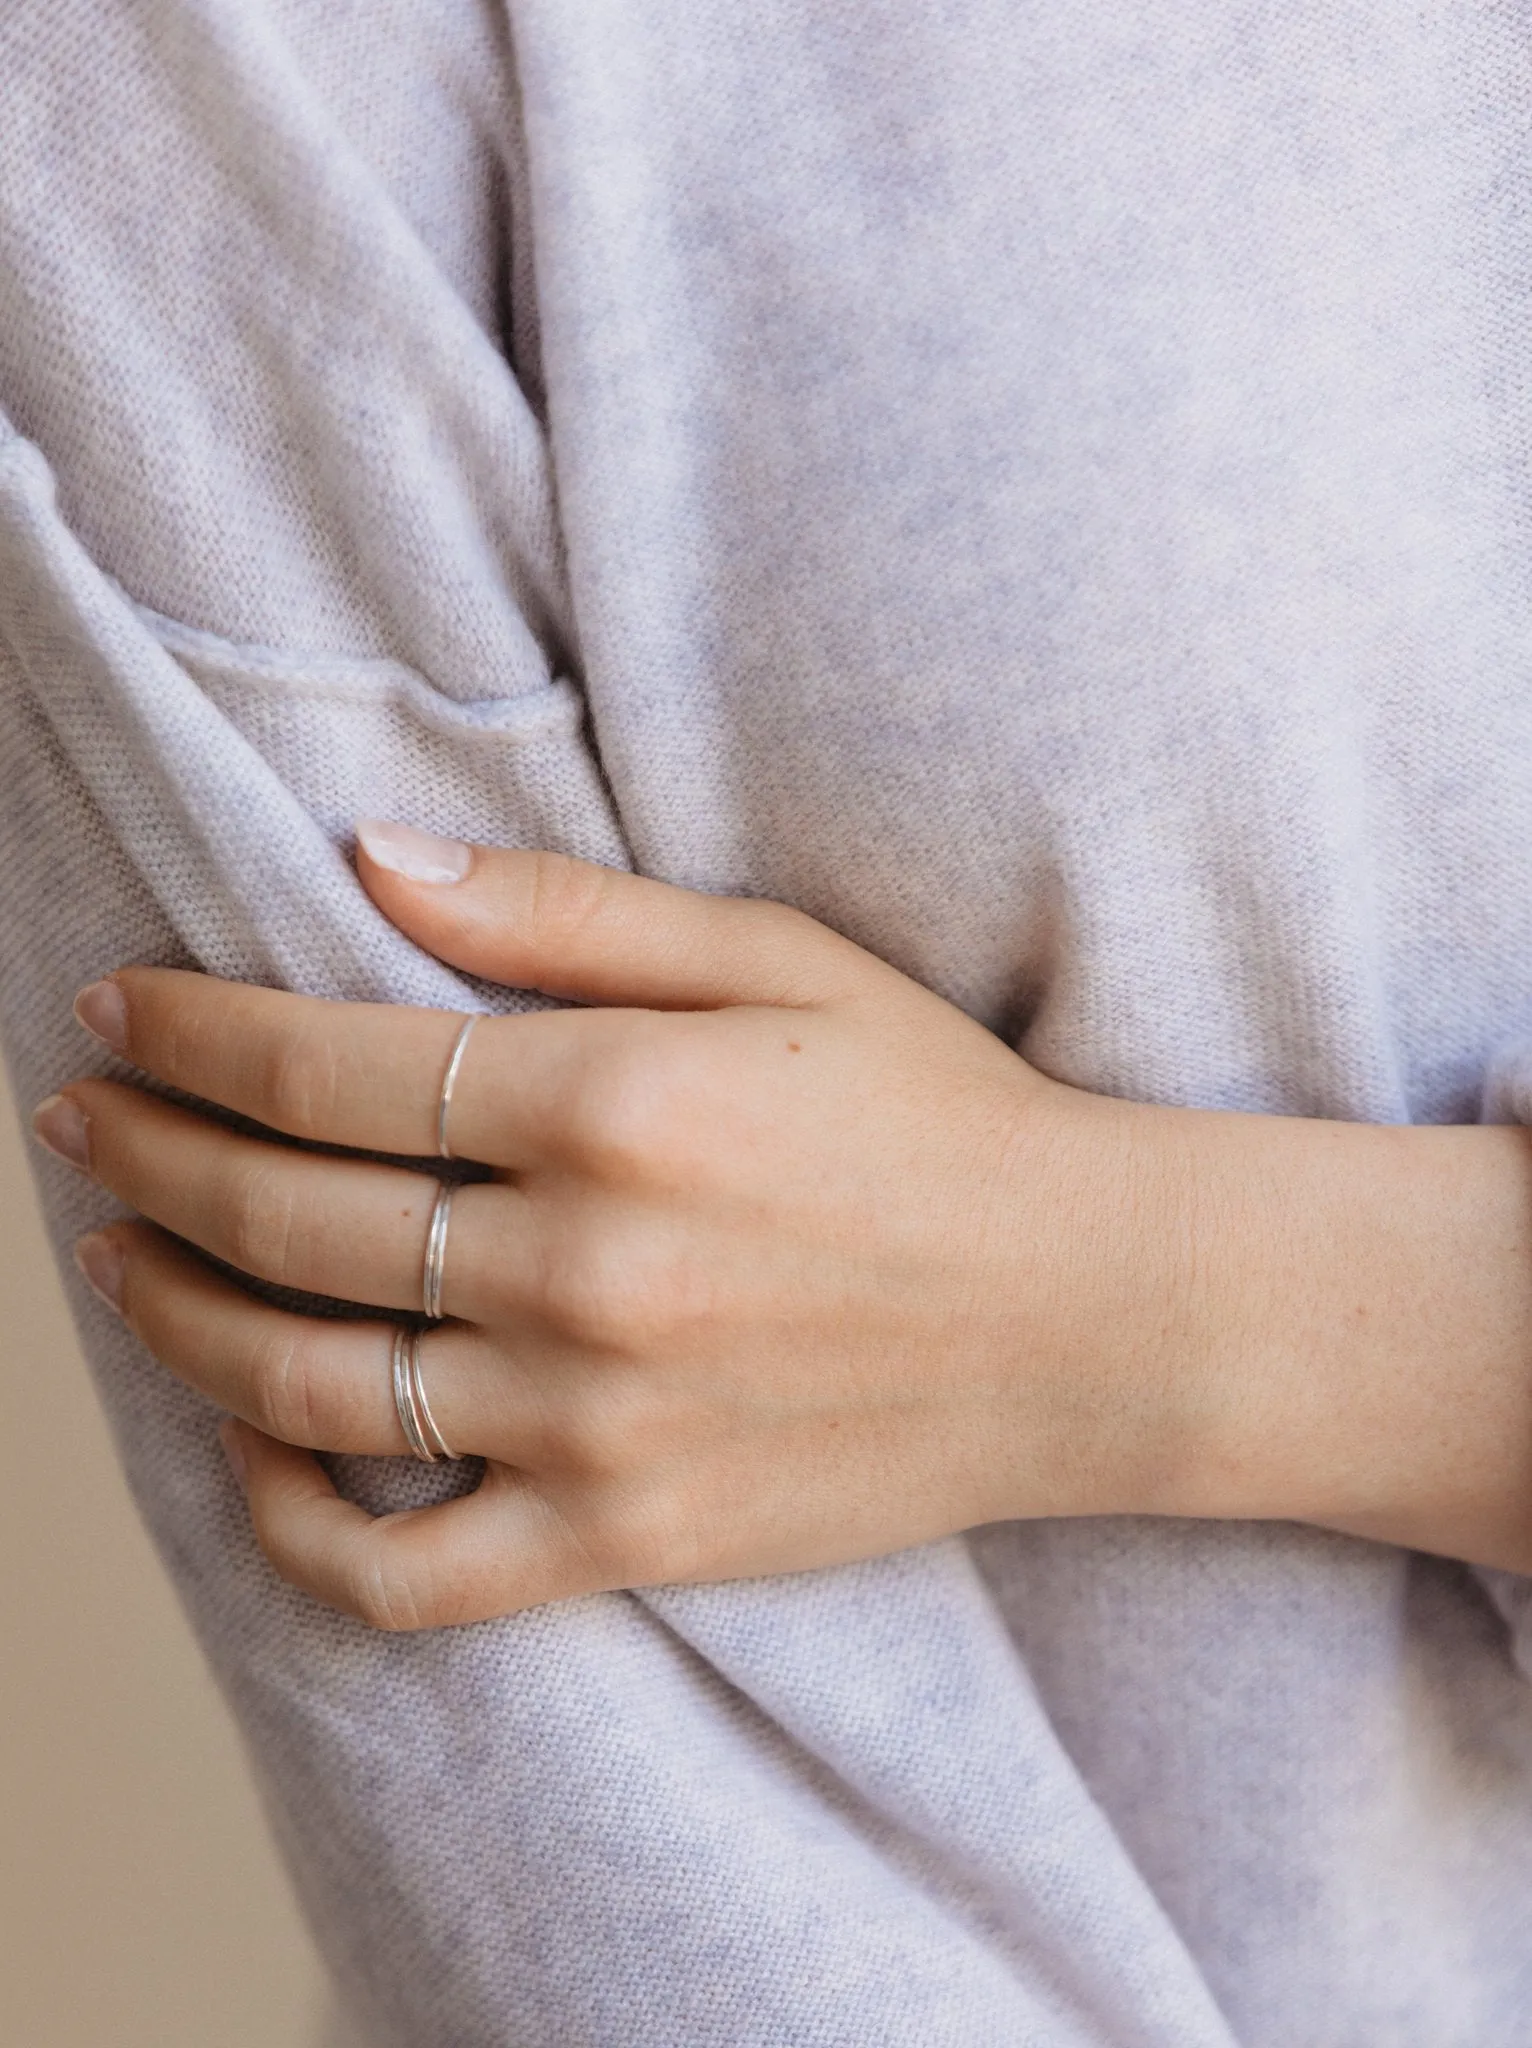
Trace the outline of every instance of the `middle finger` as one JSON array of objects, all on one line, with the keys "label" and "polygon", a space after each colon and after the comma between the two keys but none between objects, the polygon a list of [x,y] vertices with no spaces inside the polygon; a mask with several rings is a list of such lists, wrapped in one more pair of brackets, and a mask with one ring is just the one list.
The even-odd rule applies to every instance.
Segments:
[{"label": "middle finger", "polygon": [[[124,1085],[91,1079],[70,1085],[63,1098],[84,1116],[89,1172],[118,1198],[176,1234],[245,1273],[299,1290],[394,1309],[421,1309],[426,1238],[441,1183],[432,1175],[380,1164],[311,1153],[249,1137]],[[527,1279],[526,1197],[516,1187],[492,1182],[459,1186],[452,1203],[442,1298],[443,1312],[472,1321],[494,1320],[506,1301],[524,1295]]]}]

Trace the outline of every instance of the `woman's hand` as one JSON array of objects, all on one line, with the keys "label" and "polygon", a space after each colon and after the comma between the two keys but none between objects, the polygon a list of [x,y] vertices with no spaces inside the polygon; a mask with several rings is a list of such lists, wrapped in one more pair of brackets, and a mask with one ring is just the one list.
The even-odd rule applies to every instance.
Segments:
[{"label": "woman's hand", "polygon": [[[1419,1442],[1393,1443],[1385,1418],[1405,1414],[1441,1459],[1433,1399],[1397,1382],[1420,1345],[1419,1264],[1428,1238],[1499,1288],[1428,1312],[1425,1328],[1509,1351],[1508,1313],[1532,1330],[1532,1283],[1491,1258],[1430,1208],[1450,1183],[1462,1204],[1464,1160],[1399,1143],[1463,1138],[1504,1225],[1527,1190],[1518,1134],[1405,1131],[1149,1108],[1093,1097],[1047,1080],[948,1004],[806,917],[777,905],[706,897],[553,856],[460,848],[391,826],[365,834],[360,873],[384,911],[426,949],[473,974],[594,1006],[482,1021],[471,1035],[451,1103],[451,1151],[495,1169],[454,1198],[440,1325],[423,1340],[422,1381],[445,1441],[488,1462],[478,1491],[438,1506],[376,1519],[338,1497],[312,1451],[404,1453],[391,1382],[392,1322],[305,1319],[252,1300],[176,1240],[268,1280],[393,1311],[419,1311],[434,1175],[263,1142],[116,1083],[78,1081],[39,1112],[39,1133],[153,1223],[118,1224],[81,1247],[84,1270],[165,1365],[241,1418],[225,1435],[264,1547],[282,1574],[332,1604],[389,1628],[461,1622],[601,1588],[779,1572],[879,1553],[998,1518],[1128,1512],[1307,1516],[1416,1540],[1439,1524],[1474,1556],[1490,1485],[1496,1559],[1525,1535],[1508,1458],[1443,1487]],[[439,1087],[460,1020],[438,1011],[321,1002],[165,970],[125,968],[81,997],[81,1019],[128,1059],[176,1088],[318,1144],[426,1157],[436,1151]],[[1507,1368],[1482,1413],[1491,1436],[1526,1421],[1525,1385]],[[1446,1412],[1463,1407],[1436,1359]],[[1468,1486],[1472,1541],[1457,1540]]]},{"label": "woman's hand", "polygon": [[[777,905],[711,898],[557,857],[483,850],[442,858],[424,883],[361,854],[362,878],[383,909],[422,946],[472,973],[600,1005],[481,1021],[471,1035],[451,1103],[451,1150],[495,1168],[494,1181],[460,1188],[451,1211],[442,1326],[424,1336],[421,1373],[445,1441],[489,1462],[476,1494],[381,1520],[339,1500],[310,1450],[402,1454],[389,1370],[393,1324],[297,1318],[255,1301],[182,1247],[181,1238],[260,1278],[395,1311],[419,1311],[433,1176],[261,1142],[123,1085],[82,1080],[42,1112],[39,1130],[155,1225],[119,1224],[85,1247],[84,1264],[159,1359],[250,1425],[231,1432],[262,1542],[282,1573],[332,1603],[389,1626],[461,1621],[597,1588],[773,1572],[890,1550],[1000,1516],[1148,1507],[1156,1480],[1161,1404],[1105,1356],[1091,1306],[1112,1264],[1101,1239],[1162,1199],[1130,1143],[1117,1146],[1115,1195],[1082,1169],[1081,1097],[1044,1079],[958,1011],[808,918]],[[81,1019],[150,1075],[279,1131],[332,1146],[433,1155],[439,1087],[460,1020],[444,1012],[323,1002],[172,971],[127,968],[82,998]],[[1157,1276],[1116,1274],[1155,1319]],[[397,832],[370,840],[385,857],[420,846]]]}]

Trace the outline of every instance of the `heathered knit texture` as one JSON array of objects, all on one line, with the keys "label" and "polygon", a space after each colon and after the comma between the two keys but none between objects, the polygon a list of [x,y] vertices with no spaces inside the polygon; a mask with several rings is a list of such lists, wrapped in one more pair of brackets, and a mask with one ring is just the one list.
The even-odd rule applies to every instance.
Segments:
[{"label": "heathered knit texture", "polygon": [[[315,992],[460,1006],[491,1000],[414,951],[366,903],[346,858],[359,810],[503,843],[555,845],[701,887],[790,899],[939,989],[1064,1080],[1133,1099],[1377,1120],[1532,1119],[1532,28],[1513,2],[945,0],[507,0],[39,0],[0,12],[0,867],[4,1022],[24,1103],[92,1062],[66,1010],[77,985],[123,960],[175,961]],[[1525,1583],[1293,1527],[1110,1522],[1013,1526],[862,1566],[770,1582],[591,1599],[468,1630],[385,1639],[282,1588],[260,1558],[214,1440],[215,1418],[76,1287],[76,1308],[134,1488],[250,1743],[278,1832],[346,1998],[377,2048],[1514,2048],[1532,2038],[1532,1687],[1532,1601]],[[43,1185],[61,1247],[111,1206],[51,1163]],[[374,1504],[429,1497],[416,1468],[347,1460],[342,1483]]]}]

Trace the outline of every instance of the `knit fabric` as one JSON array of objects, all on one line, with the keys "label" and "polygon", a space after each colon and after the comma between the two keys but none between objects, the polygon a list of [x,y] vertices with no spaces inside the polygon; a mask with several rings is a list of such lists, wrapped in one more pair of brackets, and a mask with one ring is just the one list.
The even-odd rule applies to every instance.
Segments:
[{"label": "knit fabric", "polygon": [[[1532,1120],[1532,24],[1510,0],[906,4],[809,0],[39,0],[0,17],[0,838],[0,1009],[23,1103],[94,1063],[67,1011],[75,987],[126,960],[166,961],[333,996],[510,1007],[419,954],[370,907],[349,864],[351,819],[370,811],[497,843],[555,846],[699,887],[792,900],[948,996],[1064,1081],[1144,1101],[1383,1121]],[[278,1835],[349,2008],[375,2048],[1517,2048],[1532,2025],[1532,1595],[1526,1582],[1296,1527],[1112,1520],[1008,1525],[880,1561],[780,1580],[591,1598],[468,1629],[384,1638],[283,1588],[257,1552],[204,1403],[157,1366],[71,1277],[80,1324],[135,1492],[249,1743]],[[336,1460],[346,1490],[376,1507],[429,1498],[436,1476],[403,1461]],[[60,1250],[113,1207],[64,1168],[38,1169]]]}]

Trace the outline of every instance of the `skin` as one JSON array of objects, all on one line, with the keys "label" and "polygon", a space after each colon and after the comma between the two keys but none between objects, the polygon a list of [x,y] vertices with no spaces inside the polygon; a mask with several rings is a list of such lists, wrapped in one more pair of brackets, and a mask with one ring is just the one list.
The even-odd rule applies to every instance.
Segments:
[{"label": "skin", "polygon": [[[1118,1513],[1301,1520],[1510,1569],[1532,1570],[1532,1164],[1523,1132],[1489,1128],[1392,1128],[1149,1107],[1094,1096],[1049,1080],[956,1009],[826,928],[781,905],[707,897],[548,854],[458,848],[395,828],[364,829],[358,872],[377,905],[411,938],[456,968],[586,1005],[479,1023],[452,1102],[452,1151],[496,1170],[454,1200],[443,1324],[423,1345],[430,1406],[449,1443],[488,1462],[475,1494],[378,1519],[339,1498],[313,1451],[405,1454],[388,1372],[393,1322],[302,1319],[254,1301],[188,1246],[264,1278],[394,1311],[417,1309],[432,1176],[248,1138],[126,1085],[81,1079],[39,1109],[38,1135],[140,1214],[79,1248],[85,1273],[165,1366],[231,1412],[223,1435],[265,1552],[285,1579],[385,1629],[463,1623],[596,1589],[796,1570],[881,1553],[997,1519]],[[440,1081],[460,1020],[442,1012],[318,1001],[168,970],[125,967],[80,998],[80,1018],[149,1076],[320,1145],[431,1156]]]}]

